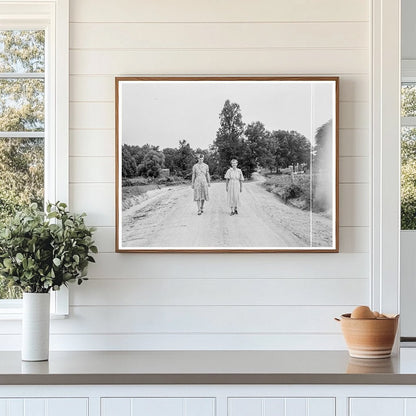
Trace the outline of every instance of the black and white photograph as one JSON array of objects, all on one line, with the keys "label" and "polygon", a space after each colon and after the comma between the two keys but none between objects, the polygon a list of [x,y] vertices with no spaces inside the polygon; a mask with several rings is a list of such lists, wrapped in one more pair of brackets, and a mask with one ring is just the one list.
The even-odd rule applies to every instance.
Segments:
[{"label": "black and white photograph", "polygon": [[116,82],[116,225],[117,252],[205,251],[210,252],[338,252],[337,220],[338,198],[338,77],[299,77],[293,78],[271,77],[117,77]]}]

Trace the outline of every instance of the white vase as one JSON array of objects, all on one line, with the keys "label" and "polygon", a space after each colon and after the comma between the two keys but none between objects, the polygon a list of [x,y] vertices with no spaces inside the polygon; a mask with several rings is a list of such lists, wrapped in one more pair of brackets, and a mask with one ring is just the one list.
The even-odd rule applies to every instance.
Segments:
[{"label": "white vase", "polygon": [[23,298],[22,346],[22,361],[44,361],[48,360],[49,354],[49,340],[50,318],[50,293],[24,293]]}]

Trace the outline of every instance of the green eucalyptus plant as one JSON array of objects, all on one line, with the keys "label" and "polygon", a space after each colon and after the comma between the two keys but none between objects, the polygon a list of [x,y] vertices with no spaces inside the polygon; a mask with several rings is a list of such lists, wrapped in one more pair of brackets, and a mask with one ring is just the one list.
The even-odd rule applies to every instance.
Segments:
[{"label": "green eucalyptus plant", "polygon": [[16,286],[29,293],[46,293],[51,290],[58,290],[61,286],[76,281],[79,285],[86,279],[88,264],[95,261],[91,254],[97,252],[92,236],[95,229],[85,225],[84,221],[85,213],[78,215],[69,212],[66,204],[58,202],[54,204],[48,203],[45,213],[39,210],[36,204],[32,204],[21,211],[17,212],[14,217],[10,218],[0,225],[0,276],[5,279],[10,287]]}]

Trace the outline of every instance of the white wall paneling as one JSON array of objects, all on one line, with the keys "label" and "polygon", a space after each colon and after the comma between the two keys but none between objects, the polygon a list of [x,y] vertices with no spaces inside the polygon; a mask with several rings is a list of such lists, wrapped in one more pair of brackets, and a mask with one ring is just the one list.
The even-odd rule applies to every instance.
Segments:
[{"label": "white wall paneling", "polygon": [[340,251],[345,252],[354,253],[363,253],[368,252],[369,240],[369,235],[367,227],[347,227],[343,226],[345,227],[340,227]]},{"label": "white wall paneling", "polygon": [[[85,156],[94,157],[115,157],[115,149],[114,140],[115,134],[114,129],[78,130],[71,129],[70,132],[70,151],[71,157],[81,157]],[[350,141],[354,141],[353,137]]]},{"label": "white wall paneling", "polygon": [[[265,305],[298,306],[353,305],[365,303],[368,296],[367,279],[340,279],[334,276],[333,278],[316,279],[272,278],[265,279],[211,278],[184,278],[144,278],[124,279],[119,276],[119,280],[91,278],[85,286],[74,288],[71,294],[71,304],[75,306],[90,305],[164,305],[187,306],[194,305],[203,306],[207,305],[228,306],[244,305],[261,306]],[[310,294],[317,285],[321,290],[312,298]],[[171,293],[177,294],[173,299]]]},{"label": "white wall paneling", "polygon": [[[333,317],[351,310],[355,305],[370,303],[370,238],[372,219],[369,214],[372,184],[370,173],[371,100],[370,87],[373,83],[370,65],[372,50],[370,0],[305,0],[217,1],[205,3],[180,0],[174,3],[164,0],[156,2],[120,0],[103,0],[98,8],[94,0],[70,0],[70,185],[70,209],[87,213],[87,223],[98,227],[96,236],[100,252],[89,272],[91,279],[71,291],[69,319],[52,322],[51,346],[55,349],[232,349],[338,349],[346,348],[340,330]],[[118,254],[114,253],[115,199],[114,170],[114,76],[145,75],[323,75],[340,76],[340,254],[335,254]],[[20,325],[14,322],[0,327],[0,349],[18,348]]]},{"label": "white wall paneling", "polygon": [[291,49],[273,49],[267,50],[256,48],[257,49],[213,50],[209,49],[185,50],[168,49],[162,50],[74,50],[70,51],[70,73],[83,75],[92,74],[108,75],[113,74],[197,74],[248,74],[259,75],[264,74],[289,75],[314,74],[327,75],[356,73],[361,74],[366,74],[368,70],[368,51],[361,49],[311,49],[307,48]]},{"label": "white wall paneling", "polygon": [[303,334],[338,334],[339,327],[333,318],[343,312],[343,307],[319,307],[313,308],[301,307],[266,306],[258,307],[241,306],[191,306],[171,307],[131,306],[117,307],[85,306],[81,307],[73,306],[70,311],[73,315],[72,320],[65,320],[64,324],[57,324],[53,322],[51,328],[52,334],[70,333],[85,334],[127,334],[131,333],[160,334],[241,334]]},{"label": "white wall paneling", "polygon": [[70,311],[74,317],[63,322],[53,321],[51,327],[52,334],[76,333],[81,334],[127,334],[131,333],[162,334],[222,334],[257,334],[309,334],[320,333],[337,334],[340,325],[332,318],[339,315],[346,307],[315,307],[253,306],[186,306],[170,307],[161,305],[153,306],[126,306],[120,307],[96,306],[72,306]]},{"label": "white wall paneling", "polygon": [[259,23],[172,23],[168,25],[163,23],[103,23],[99,24],[91,23],[71,23],[71,45],[71,49],[98,49],[102,50],[117,49],[209,49],[290,48],[368,48],[367,22],[329,22],[325,23],[309,22],[264,22]]},{"label": "white wall paneling", "polygon": [[[346,253],[332,256],[328,256],[322,253],[311,256],[300,256],[296,254],[283,253],[278,256],[278,267],[276,267],[276,257],[265,254],[254,254],[250,256],[234,256],[234,261],[224,261],[224,256],[220,254],[213,254],[208,257],[209,263],[213,264],[222,263],[220,268],[213,273],[209,267],[199,267],[207,258],[206,254],[189,254],[181,256],[176,256],[169,254],[161,254],[156,256],[157,262],[154,255],[142,254],[136,256],[122,253],[105,253],[96,255],[97,263],[90,265],[90,276],[113,279],[121,277],[134,279],[138,277],[175,278],[207,278],[245,278],[249,279],[266,278],[300,278],[304,279],[311,278],[362,278],[366,279],[369,272],[368,261],[368,253]],[[140,273],[137,277],[136,264],[140,264]],[[236,267],[235,259],[237,259],[238,267]],[[257,272],[261,267],[261,273]],[[120,269],[120,264],[124,265]]]},{"label": "white wall paneling", "polygon": [[[225,346],[230,350],[241,350],[243,345],[245,349],[259,350],[270,349],[279,350],[321,350],[330,344],[332,350],[345,350],[345,340],[339,336],[339,332],[327,333],[316,332],[292,333],[264,333],[258,332],[232,333],[209,332],[205,333],[187,332],[180,333],[170,332],[159,333],[155,332],[135,333],[131,331],[127,333],[112,333],[107,331],[103,333],[91,333],[51,334],[51,349],[56,350],[75,351],[88,350],[172,350],[172,345],[179,350],[197,349],[213,350],[224,350]],[[8,335],[2,348],[7,351],[20,346],[20,334],[16,335]],[[80,310],[79,315],[83,314]]]},{"label": "white wall paneling", "polygon": [[114,183],[101,183],[76,183],[69,186],[70,195],[69,202],[70,200],[71,210],[78,212],[85,212],[88,214],[87,223],[94,226],[113,226],[115,223],[115,210]]},{"label": "white wall paneling", "polygon": [[84,157],[74,157],[76,156],[70,158],[70,183],[77,183],[81,182],[92,183],[114,183],[115,167],[115,157]]},{"label": "white wall paneling", "polygon": [[[78,101],[101,102],[114,102],[115,93],[114,88],[114,77],[110,75],[100,75],[96,74],[88,75],[76,75],[74,74],[70,76],[70,100],[74,102]],[[340,102],[349,101],[368,102],[368,91],[369,87],[368,76],[365,74],[345,74],[340,80],[339,86],[340,88]]]},{"label": "white wall paneling", "polygon": [[340,129],[339,134],[339,152],[340,156],[369,156],[369,144],[367,139],[368,135],[368,130],[364,129]]},{"label": "white wall paneling", "polygon": [[369,183],[369,161],[368,157],[339,157],[339,183]]},{"label": "white wall paneling", "polygon": [[71,0],[71,22],[164,22],[168,23],[175,22],[303,22],[318,21],[322,22],[333,21],[339,22],[352,21],[368,21],[369,15],[369,7],[368,3],[363,4],[362,0],[339,1],[335,3],[331,0],[315,0],[313,6],[306,0],[294,0],[290,2],[281,2],[277,3],[273,0],[264,0],[254,3],[249,0],[240,1],[234,0],[225,3],[218,1],[212,4],[197,4],[190,0],[179,0],[173,5],[169,0],[165,0],[149,4],[146,0],[135,1],[133,5],[130,0],[122,0],[116,3],[107,2],[105,7],[97,8],[94,0]]},{"label": "white wall paneling", "polygon": [[340,194],[339,201],[339,212],[340,210],[339,222],[340,226],[369,226],[369,194],[370,190],[368,184],[362,184],[347,183],[339,185]]},{"label": "white wall paneling", "polygon": [[[344,253],[364,253],[368,252],[369,239],[368,228],[366,227],[344,227],[340,227],[340,250]],[[109,226],[107,227],[97,227],[95,234],[95,240],[100,248],[100,253],[114,253],[115,237],[115,227]],[[92,273],[91,276],[95,276]]]}]

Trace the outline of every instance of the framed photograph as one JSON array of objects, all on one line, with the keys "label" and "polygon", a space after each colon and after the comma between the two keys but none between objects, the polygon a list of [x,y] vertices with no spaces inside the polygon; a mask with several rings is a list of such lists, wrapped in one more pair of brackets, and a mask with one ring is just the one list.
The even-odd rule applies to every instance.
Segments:
[{"label": "framed photograph", "polygon": [[338,252],[338,77],[116,77],[116,252]]}]

